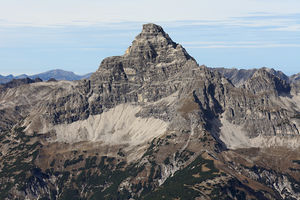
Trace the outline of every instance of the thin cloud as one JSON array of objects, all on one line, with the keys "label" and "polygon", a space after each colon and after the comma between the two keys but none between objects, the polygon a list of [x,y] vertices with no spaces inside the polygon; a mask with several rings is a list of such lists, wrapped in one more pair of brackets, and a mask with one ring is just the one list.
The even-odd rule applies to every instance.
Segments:
[{"label": "thin cloud", "polygon": [[91,1],[75,0],[77,1],[67,0],[62,1],[54,0],[45,0],[41,1],[31,0],[22,1],[16,0],[9,0],[1,3],[0,12],[0,18],[5,20],[1,22],[1,26],[66,26],[70,25],[87,26],[91,26],[98,24],[113,23],[138,20],[141,22],[168,22],[188,20],[206,20],[211,22],[214,20],[221,21],[235,18],[242,21],[253,20],[264,20],[272,18],[299,18],[295,12],[299,12],[300,2],[297,0],[289,0],[289,2],[281,1],[272,1],[272,3],[268,1],[238,0],[229,0],[225,1],[213,0],[203,0],[199,1],[195,0],[178,1],[166,0],[162,1],[158,0],[153,0],[150,4],[143,1],[134,0],[120,1]]},{"label": "thin cloud", "polygon": [[[227,18],[220,20],[187,20],[165,21],[154,21],[154,22],[170,28],[178,28],[186,26],[206,26],[211,27],[213,26],[230,27],[260,28],[272,31],[300,31],[300,13],[295,13],[297,14],[281,15],[277,16],[273,15],[269,15],[265,16],[261,15],[254,16],[254,15],[242,17],[233,17]],[[67,22],[60,22],[53,24],[46,24],[24,22],[10,21],[4,19],[0,19],[0,28],[26,27],[41,28],[48,28],[87,27],[100,27],[112,30],[116,30],[120,29],[125,30],[136,30],[142,24],[148,21],[129,21],[107,22],[100,21],[94,20],[74,20]]]},{"label": "thin cloud", "polygon": [[300,24],[298,25],[291,25],[279,27],[273,28],[269,30],[273,31],[282,31],[293,32],[300,31]]}]

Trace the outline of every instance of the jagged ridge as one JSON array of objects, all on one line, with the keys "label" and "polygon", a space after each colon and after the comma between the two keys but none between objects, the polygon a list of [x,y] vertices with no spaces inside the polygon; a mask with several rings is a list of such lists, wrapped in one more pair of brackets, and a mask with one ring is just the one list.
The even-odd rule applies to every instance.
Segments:
[{"label": "jagged ridge", "polygon": [[[299,148],[299,100],[294,90],[287,89],[290,85],[265,69],[257,70],[239,89],[219,73],[198,65],[182,46],[173,42],[160,26],[153,24],[146,24],[124,55],[106,58],[89,80],[73,82],[42,82],[10,88],[0,93],[0,110],[3,114],[0,122],[8,125],[1,132],[1,163],[0,179],[4,184],[14,180],[14,185],[1,186],[1,197],[15,197],[35,199],[41,196],[56,199],[70,198],[103,199],[151,199],[152,197],[221,199],[226,197],[239,198],[273,199],[298,198],[299,174],[295,173],[299,169],[296,165],[298,156],[296,148]],[[285,158],[285,166],[276,166],[276,162],[280,163],[287,150],[292,157]],[[266,166],[264,161],[273,159],[274,163]],[[268,147],[283,151],[276,152]],[[170,193],[173,187],[177,190]],[[22,165],[22,169],[15,168]]]}]

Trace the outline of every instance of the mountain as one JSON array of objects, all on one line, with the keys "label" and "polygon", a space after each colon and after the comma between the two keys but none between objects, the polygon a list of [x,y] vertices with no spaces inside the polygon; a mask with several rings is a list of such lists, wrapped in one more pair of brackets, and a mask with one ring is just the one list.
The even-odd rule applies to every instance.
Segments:
[{"label": "mountain", "polygon": [[[246,81],[252,77],[256,71],[261,70],[259,69],[253,68],[255,69],[242,69],[230,68],[232,69],[226,68],[211,68],[211,69],[219,72],[220,73],[232,82],[235,86],[239,87],[240,86]],[[260,69],[262,69],[275,76],[279,78],[284,81],[292,83],[298,80],[299,80],[299,74],[297,74],[290,76],[290,77],[284,74],[283,72],[275,70],[272,67],[271,69],[269,68],[264,67]]]},{"label": "mountain", "polygon": [[124,55],[105,58],[97,70],[88,79],[77,81],[62,81],[38,82],[17,85],[0,90],[0,182],[0,199],[240,199],[300,199],[300,194],[300,137],[299,133],[300,123],[300,95],[297,87],[265,68],[255,70],[252,75],[244,79],[238,87],[216,70],[198,64],[181,45],[174,42],[161,26],[146,23]]},{"label": "mountain", "polygon": [[22,85],[32,84],[33,83],[41,82],[43,81],[39,78],[34,79],[34,80],[29,78],[25,78],[23,79],[14,79],[11,81],[7,83],[3,84],[0,85],[0,90],[6,90],[12,88],[18,87]]},{"label": "mountain", "polygon": [[219,72],[228,79],[236,86],[240,86],[241,85],[247,80],[252,77],[252,76],[257,69],[242,69],[230,68],[212,68],[212,70],[215,70]]},{"label": "mountain", "polygon": [[24,74],[17,76],[10,75],[6,76],[1,76],[0,74],[0,84],[6,83],[14,79],[21,79],[28,78],[32,79],[39,78],[43,80],[43,81],[47,81],[52,78],[56,79],[57,80],[69,80],[69,81],[85,79],[89,78],[89,76],[93,73],[89,73],[84,75],[78,75],[72,72],[71,72],[58,69],[54,70],[51,70],[46,72],[33,75],[28,75]]},{"label": "mountain", "polygon": [[290,78],[291,82],[299,82],[300,80],[300,73],[299,73],[292,75]]},{"label": "mountain", "polygon": [[40,78],[45,81],[46,81],[52,78],[56,79],[57,80],[70,80],[68,81],[78,80],[82,79],[87,78],[91,75],[91,73],[83,75],[78,75],[73,72],[66,71],[58,69],[54,70],[52,70],[42,73],[30,76],[28,77],[32,79],[39,78]]},{"label": "mountain", "polygon": [[0,85],[2,83],[6,83],[12,80],[14,77],[13,75],[4,76],[0,75]]}]

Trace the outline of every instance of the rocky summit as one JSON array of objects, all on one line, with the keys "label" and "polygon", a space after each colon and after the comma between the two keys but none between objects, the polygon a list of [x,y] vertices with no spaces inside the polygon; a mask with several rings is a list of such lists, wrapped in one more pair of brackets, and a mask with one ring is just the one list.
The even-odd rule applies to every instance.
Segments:
[{"label": "rocky summit", "polygon": [[[199,66],[180,44],[175,43],[160,26],[153,24],[144,24],[142,30],[122,56],[109,57],[103,60],[97,71],[93,73],[89,79],[73,81],[23,81],[0,87],[0,199],[176,199],[300,199],[300,100],[298,81],[291,81],[280,73],[264,68],[248,72],[228,71],[224,69],[211,69],[204,66]],[[290,80],[297,80],[296,75]]]}]

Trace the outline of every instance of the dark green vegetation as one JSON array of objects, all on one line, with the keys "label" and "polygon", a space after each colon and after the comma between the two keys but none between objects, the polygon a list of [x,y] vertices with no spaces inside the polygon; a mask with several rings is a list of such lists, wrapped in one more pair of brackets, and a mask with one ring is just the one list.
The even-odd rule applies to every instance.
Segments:
[{"label": "dark green vegetation", "polygon": [[[168,178],[164,184],[156,190],[150,194],[146,195],[145,199],[172,199],[176,198],[185,199],[192,199],[196,197],[202,196],[201,192],[200,192],[193,188],[195,185],[200,183],[208,179],[213,179],[221,175],[218,170],[214,167],[213,161],[204,159],[200,155],[188,166],[181,170],[176,172],[173,177]],[[209,169],[202,172],[202,167],[204,165]]]},{"label": "dark green vegetation", "polygon": [[[85,198],[80,198],[81,199],[128,199],[131,195],[125,190],[118,192],[118,188],[120,184],[124,180],[129,177],[135,177],[139,173],[144,170],[144,166],[139,167],[135,165],[131,165],[123,168],[126,163],[122,162],[117,163],[115,159],[111,157],[103,156],[97,164],[97,157],[90,157],[85,160],[85,166],[79,170],[79,175],[71,178],[71,182],[69,182],[70,178],[70,174],[67,172],[65,172],[60,180],[61,182],[62,194],[59,199],[79,199],[78,193],[81,192],[85,194]],[[65,186],[68,185],[68,187]]]},{"label": "dark green vegetation", "polygon": [[[24,196],[30,193],[31,197],[41,196],[43,200],[67,200],[71,199],[80,200],[95,200],[102,199],[107,200],[130,199],[129,198],[150,200],[155,199],[174,199],[187,200],[194,199],[198,197],[204,197],[208,199],[242,199],[266,199],[265,195],[266,191],[255,191],[249,186],[247,181],[241,181],[236,178],[231,176],[216,168],[213,160],[205,159],[200,155],[186,149],[182,152],[176,151],[174,158],[169,154],[158,164],[155,159],[160,147],[172,138],[168,136],[164,139],[154,139],[149,145],[149,147],[142,158],[143,162],[139,161],[135,163],[129,164],[124,160],[125,155],[120,149],[117,153],[118,157],[101,156],[97,153],[90,153],[84,150],[71,152],[72,157],[66,156],[67,159],[56,157],[50,159],[46,169],[42,169],[36,164],[41,154],[43,147],[40,142],[43,135],[35,134],[31,136],[25,135],[24,127],[15,129],[11,133],[7,132],[0,135],[0,141],[1,145],[7,145],[8,149],[6,154],[0,156],[1,161],[0,182],[0,199],[14,199],[12,191],[17,190]],[[191,161],[187,166],[177,171],[174,175],[170,177],[159,187],[158,180],[162,180],[163,171],[166,167],[173,168],[174,160],[183,163]],[[283,175],[263,168],[255,167],[240,166],[257,174],[261,174],[265,171],[278,177],[284,176]],[[300,192],[299,183],[288,175],[288,180],[293,183],[292,188],[295,191]],[[258,181],[267,185],[269,180],[265,177],[261,177]],[[299,160],[292,160],[295,165],[300,164]],[[298,169],[291,168],[290,170],[296,172]]]},{"label": "dark green vegetation", "polygon": [[[84,160],[83,157],[83,155],[80,155],[79,158],[75,158],[71,160],[67,159],[64,164],[64,168],[65,168],[72,165],[76,164]],[[56,160],[51,161],[54,163],[52,164],[51,162],[50,166],[53,165],[54,165],[55,161]]]},{"label": "dark green vegetation", "polygon": [[296,113],[292,118],[300,119],[300,113]]},{"label": "dark green vegetation", "polygon": [[[174,193],[174,195],[186,195],[197,196],[197,193],[182,184],[191,184],[215,177],[219,175],[213,165],[212,161],[206,160],[199,157],[186,169],[177,173],[173,178],[168,179],[165,186],[152,195],[152,191],[156,188],[154,182],[161,178],[161,166],[151,160],[147,168],[143,165],[134,164],[128,165],[125,161],[117,159],[113,157],[101,156],[103,157],[79,155],[77,151],[72,158],[64,161],[62,170],[55,169],[56,159],[52,159],[49,165],[49,169],[41,170],[35,163],[42,145],[38,142],[41,135],[35,134],[32,136],[28,136],[23,132],[24,127],[15,130],[11,133],[5,133],[0,136],[2,145],[9,145],[10,149],[6,155],[1,157],[3,165],[0,175],[1,182],[0,189],[0,199],[11,198],[11,191],[15,185],[21,193],[25,194],[33,188],[40,190],[43,188],[46,192],[43,199],[128,199],[134,196],[129,192],[127,187],[120,190],[120,184],[127,179],[146,175],[141,175],[143,172],[148,171],[145,181],[139,181],[133,184],[129,187],[132,192],[136,193],[141,192],[141,199],[144,195],[148,199],[165,192],[170,193]],[[153,140],[144,156],[152,156],[155,145]],[[202,172],[200,166],[204,164],[211,169],[207,172]],[[193,178],[193,173],[201,173],[201,178]],[[165,158],[164,164],[169,165],[170,163],[169,158]],[[56,181],[53,185],[49,180],[51,177]],[[39,191],[30,191],[36,193],[43,196]],[[81,163],[81,167],[71,168]],[[120,157],[125,156],[120,152]],[[182,159],[186,161],[184,154]],[[189,156],[194,153],[188,152]],[[165,195],[166,199],[169,196]],[[195,165],[193,169],[190,168]],[[187,182],[182,181],[187,180]]]},{"label": "dark green vegetation", "polygon": [[2,156],[0,161],[2,164],[0,174],[0,178],[1,182],[0,187],[0,199],[3,199],[9,197],[9,191],[15,186],[20,190],[25,190],[29,183],[35,179],[39,176],[44,176],[44,174],[41,174],[39,169],[34,165],[34,161],[35,161],[39,153],[39,148],[41,145],[38,141],[31,144],[28,144],[30,140],[38,137],[37,133],[32,136],[28,136],[22,131],[26,128],[22,127],[14,130],[13,135],[11,135],[7,132],[1,134],[1,145],[8,145],[9,148],[6,154]]},{"label": "dark green vegetation", "polygon": [[[55,158],[50,163],[50,168],[43,171],[34,164],[39,154],[40,149],[43,146],[38,142],[32,141],[39,141],[40,135],[36,134],[32,136],[28,136],[23,132],[24,128],[18,128],[11,133],[7,132],[0,135],[1,145],[9,145],[9,149],[7,154],[1,157],[2,169],[0,172],[0,199],[12,199],[11,191],[14,187],[25,195],[29,190],[34,194],[31,188],[44,189],[49,194],[44,194],[43,199],[127,199],[131,197],[128,191],[125,189],[120,192],[118,190],[120,183],[129,177],[135,177],[146,168],[144,165],[140,166],[133,164],[128,166],[126,162],[121,160],[117,160],[113,157],[102,156],[99,160],[97,156],[89,156],[84,159],[85,155],[80,155],[73,158],[65,160],[63,165],[64,169],[61,171],[57,171],[53,168],[56,162]],[[83,167],[73,169],[71,167],[84,161]],[[56,180],[54,185],[49,181],[50,177]],[[43,195],[40,191],[36,191],[39,195]]]},{"label": "dark green vegetation", "polygon": [[185,168],[176,172],[173,177],[169,177],[162,186],[157,188],[152,192],[150,192],[142,198],[146,200],[161,199],[166,199],[170,200],[174,199],[187,200],[194,199],[198,197],[206,197],[207,199],[220,200],[225,199],[223,200],[235,199],[244,200],[249,199],[247,195],[250,193],[256,199],[266,199],[262,192],[255,191],[235,178],[227,175],[227,174],[216,169],[212,160],[208,160],[198,156],[194,161]]},{"label": "dark green vegetation", "polygon": [[299,164],[300,166],[300,160],[293,160],[293,163]]}]

